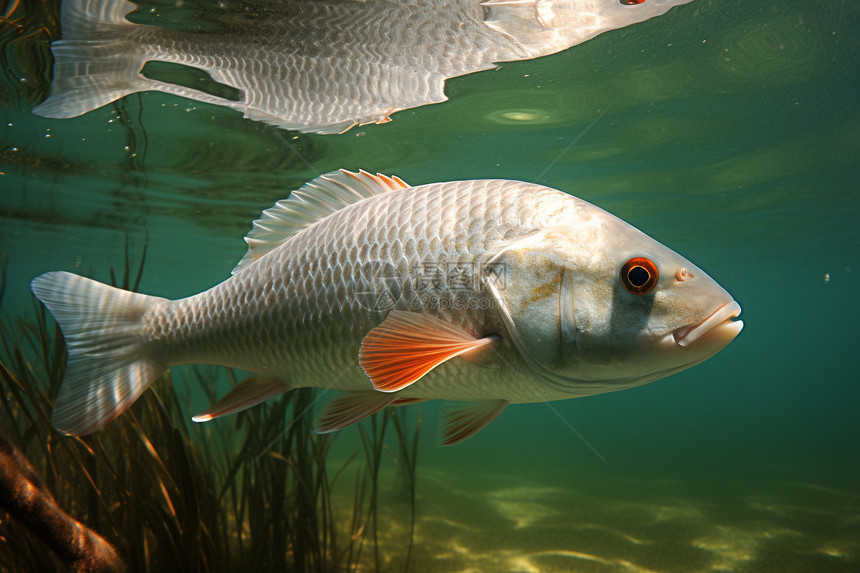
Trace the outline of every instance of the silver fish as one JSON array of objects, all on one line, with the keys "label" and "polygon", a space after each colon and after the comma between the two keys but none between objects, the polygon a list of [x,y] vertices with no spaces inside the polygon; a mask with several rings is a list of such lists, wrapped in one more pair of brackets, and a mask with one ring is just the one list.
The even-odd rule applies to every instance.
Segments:
[{"label": "silver fish", "polygon": [[[219,34],[194,33],[131,23],[124,17],[138,7],[125,0],[64,0],[61,13],[62,39],[52,45],[55,61],[52,94],[33,111],[48,118],[75,117],[135,92],[158,91],[240,110],[247,117],[285,128],[307,132],[338,133],[358,124],[387,122],[392,112],[446,100],[443,83],[449,78],[492,68],[498,62],[530,59],[564,50],[606,31],[646,20],[693,0],[648,0],[631,6],[617,0],[378,0],[367,1],[297,0],[279,3],[266,18],[252,20]],[[140,72],[147,61],[169,62],[204,70],[216,81],[239,90],[235,100],[182,85],[145,77]]]},{"label": "silver fish", "polygon": [[411,187],[396,177],[341,171],[318,177],[262,213],[246,239],[248,252],[227,280],[202,293],[175,301],[125,291],[65,272],[50,272],[32,280],[32,289],[58,320],[68,347],[68,367],[52,418],[56,428],[71,435],[93,432],[121,413],[169,366],[192,363],[220,364],[262,374],[241,384],[194,420],[203,421],[247,408],[294,387],[319,387],[344,391],[323,408],[315,423],[320,433],[345,427],[387,406],[431,399],[467,401],[465,406],[444,406],[440,444],[453,444],[475,434],[511,403],[539,402],[585,396],[639,386],[693,366],[717,353],[741,331],[740,305],[700,268],[613,215],[571,195],[540,185],[508,180],[457,181]]}]

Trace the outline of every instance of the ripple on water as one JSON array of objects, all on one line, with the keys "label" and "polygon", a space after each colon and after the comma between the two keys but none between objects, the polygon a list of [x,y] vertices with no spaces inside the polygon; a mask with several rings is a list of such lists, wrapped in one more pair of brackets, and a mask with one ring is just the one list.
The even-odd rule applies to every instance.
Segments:
[{"label": "ripple on water", "polygon": [[487,119],[493,122],[505,125],[522,125],[545,124],[553,121],[553,114],[548,111],[539,109],[519,108],[514,109],[498,110],[486,115]]},{"label": "ripple on water", "polygon": [[814,74],[823,57],[822,35],[815,25],[804,20],[801,15],[781,18],[770,17],[766,20],[755,21],[730,33],[725,42],[725,47],[719,55],[717,63],[724,77],[744,82],[754,82],[760,85],[783,85],[803,80]]}]

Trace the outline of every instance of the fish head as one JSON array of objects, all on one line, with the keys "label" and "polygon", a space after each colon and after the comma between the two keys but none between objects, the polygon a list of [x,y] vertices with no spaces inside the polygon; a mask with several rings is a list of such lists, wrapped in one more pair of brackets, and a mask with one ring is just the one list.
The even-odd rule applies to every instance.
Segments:
[{"label": "fish head", "polygon": [[586,41],[604,32],[644,21],[663,14],[675,6],[688,3],[693,0],[487,0],[481,3],[485,11],[485,25],[514,40],[531,52],[530,56],[545,55],[563,50]]},{"label": "fish head", "polygon": [[557,390],[572,395],[596,394],[642,385],[693,366],[716,354],[737,336],[744,324],[734,319],[742,310],[732,296],[706,273],[684,257],[613,215],[585,202],[573,199],[572,207],[561,210],[562,223],[519,241],[495,257],[495,263],[504,267],[504,272],[495,271],[503,288],[491,285],[511,338],[535,373]]}]

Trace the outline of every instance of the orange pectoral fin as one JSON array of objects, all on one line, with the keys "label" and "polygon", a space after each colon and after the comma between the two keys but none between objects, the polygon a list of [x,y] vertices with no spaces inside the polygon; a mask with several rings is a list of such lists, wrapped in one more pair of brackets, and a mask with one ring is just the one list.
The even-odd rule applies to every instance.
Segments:
[{"label": "orange pectoral fin", "polygon": [[383,323],[369,332],[362,341],[358,362],[377,390],[384,392],[396,392],[414,383],[440,364],[454,357],[486,345],[496,339],[491,336],[478,339],[461,329],[429,315],[397,310],[392,310]]}]

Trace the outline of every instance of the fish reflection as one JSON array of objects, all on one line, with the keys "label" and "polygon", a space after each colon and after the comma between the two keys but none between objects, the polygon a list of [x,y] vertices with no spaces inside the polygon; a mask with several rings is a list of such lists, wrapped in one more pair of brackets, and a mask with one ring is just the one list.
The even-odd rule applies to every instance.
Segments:
[{"label": "fish reflection", "polygon": [[[135,92],[158,91],[239,110],[248,118],[303,132],[339,133],[359,124],[386,123],[395,111],[445,101],[444,82],[449,78],[492,68],[496,62],[523,60],[555,53],[585,41],[601,33],[649,19],[692,0],[645,0],[633,3],[617,0],[339,0],[301,0],[284,2],[263,17],[242,23],[234,20],[226,33],[195,33],[133,23],[124,17],[138,7],[125,0],[65,0],[62,9],[62,39],[52,45],[55,62],[52,95],[33,111],[48,118],[73,118]],[[207,71],[213,80],[238,93],[225,97],[222,90],[207,90],[147,77],[140,72],[149,61],[168,62]]]}]

